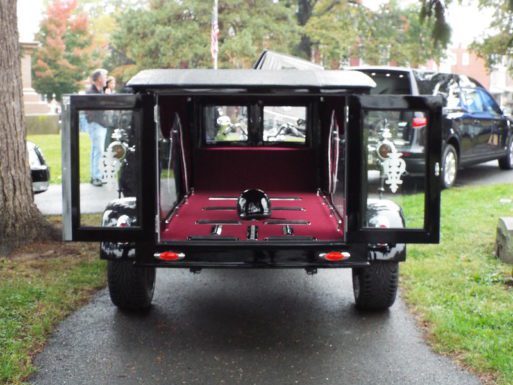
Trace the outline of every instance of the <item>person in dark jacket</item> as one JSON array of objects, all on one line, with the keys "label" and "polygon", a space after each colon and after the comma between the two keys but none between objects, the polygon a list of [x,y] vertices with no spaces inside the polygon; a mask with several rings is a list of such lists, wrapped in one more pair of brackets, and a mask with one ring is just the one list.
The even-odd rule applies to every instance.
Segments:
[{"label": "person in dark jacket", "polygon": [[[100,167],[100,163],[104,148],[107,131],[107,122],[105,114],[103,111],[87,111],[86,114],[88,132],[91,140],[91,183],[95,186],[102,186],[102,173]],[[91,75],[91,85],[86,90],[86,94],[103,94],[107,79],[107,71],[103,69],[96,69]]]}]

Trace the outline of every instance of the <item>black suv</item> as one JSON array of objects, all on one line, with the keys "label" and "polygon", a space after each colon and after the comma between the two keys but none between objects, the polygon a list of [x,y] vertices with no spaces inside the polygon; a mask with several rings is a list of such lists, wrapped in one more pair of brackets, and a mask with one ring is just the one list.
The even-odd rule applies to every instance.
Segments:
[{"label": "black suv", "polygon": [[[442,185],[446,188],[452,187],[456,179],[458,168],[497,159],[501,169],[513,169],[513,126],[511,120],[506,117],[493,98],[479,82],[464,75],[421,71],[408,68],[394,67],[353,67],[352,69],[365,73],[376,82],[376,87],[369,92],[373,95],[395,94],[402,95],[442,95],[444,99],[444,107],[442,131],[443,146],[442,153]],[[409,113],[402,114],[399,122],[391,122],[396,129],[392,131],[392,141],[401,153],[407,165],[408,175],[413,177],[417,175],[416,171],[423,169],[424,165],[418,155],[423,145],[418,139],[424,137],[418,134],[426,125],[427,121],[423,113]],[[375,159],[370,158],[369,163],[375,163]],[[375,120],[383,122],[382,116]]]}]

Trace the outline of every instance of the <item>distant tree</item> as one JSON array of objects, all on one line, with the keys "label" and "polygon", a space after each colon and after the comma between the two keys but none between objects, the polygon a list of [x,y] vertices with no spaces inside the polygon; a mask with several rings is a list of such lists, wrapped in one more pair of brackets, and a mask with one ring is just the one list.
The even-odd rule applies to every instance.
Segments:
[{"label": "distant tree", "polygon": [[14,247],[24,243],[56,236],[55,232],[46,221],[33,202],[32,190],[25,138],[25,132],[23,104],[19,38],[17,23],[16,2],[11,0],[0,0],[0,66],[0,127],[0,183],[0,254],[5,255]]},{"label": "distant tree", "polygon": [[[124,75],[125,71],[135,63],[130,59],[121,51],[113,47],[111,43],[112,35],[118,28],[117,16],[122,14],[128,10],[141,10],[149,7],[149,0],[80,0],[78,7],[79,10],[85,12],[89,17],[89,22],[88,26],[93,38],[93,44],[97,53],[96,57],[102,61],[101,67],[109,70],[109,74],[114,76],[118,79],[127,78]],[[121,85],[123,83],[117,82]]]},{"label": "distant tree", "polygon": [[306,34],[319,51],[323,59],[324,65],[331,67],[337,67],[342,63],[347,63],[350,57],[359,57],[369,64],[389,64],[417,66],[432,58],[438,59],[442,52],[431,38],[431,33],[434,21],[433,19],[420,20],[418,5],[402,9],[395,0],[384,4],[375,12],[358,4],[346,1],[335,2],[331,0],[318,0],[314,8],[313,13],[304,29]]},{"label": "distant tree", "polygon": [[312,15],[304,28],[305,34],[313,45],[318,49],[322,57],[323,64],[328,67],[338,67],[341,62],[345,62],[352,56],[359,56],[359,44],[371,34],[368,30],[369,26],[365,21],[365,18],[370,17],[373,13],[366,8],[344,1],[336,2],[332,0],[319,0],[315,5]]},{"label": "distant tree", "polygon": [[[117,17],[119,29],[112,34],[112,46],[117,52],[122,53],[135,64],[124,68],[127,77],[141,68],[157,67],[166,68],[207,68],[213,66],[210,51],[210,39],[212,8],[213,2],[199,0],[177,1],[161,1],[153,0],[148,9],[128,10]],[[299,41],[299,28],[294,18],[294,9],[282,1],[264,0],[224,0],[219,2],[219,67],[249,67],[263,48],[267,48],[287,52]]]},{"label": "distant tree", "polygon": [[[310,25],[304,29],[299,43],[295,48],[295,54],[310,60],[312,53],[312,30],[315,29],[318,34],[329,34],[329,29],[327,28],[323,31],[313,27],[316,23],[318,28],[323,26],[321,22],[310,21],[312,17],[318,19],[327,19],[333,23],[336,17],[342,20],[348,16],[343,14],[333,15],[334,10],[350,9],[352,14],[355,15],[355,7],[361,7],[358,16],[366,15],[368,21],[375,19],[377,15],[372,13],[363,5],[361,0],[297,0],[297,10],[296,14],[298,25],[302,27]],[[451,30],[445,18],[445,10],[452,0],[419,0],[419,6],[416,7],[419,18],[419,22],[414,26],[422,28],[423,34],[428,36],[431,41],[430,45],[435,46],[440,50],[445,49],[449,43]],[[370,31],[364,28],[358,30],[361,43]],[[347,26],[345,30],[352,30],[351,26]],[[340,30],[345,28],[336,26],[336,29]],[[356,22],[353,19],[351,25]],[[503,0],[512,2],[513,0]]]},{"label": "distant tree", "polygon": [[480,0],[480,7],[488,7],[495,10],[489,29],[490,33],[480,40],[474,42],[471,47],[478,55],[484,58],[489,68],[501,62],[506,58],[506,63],[509,68],[510,73],[513,73],[513,0]]},{"label": "distant tree", "polygon": [[417,67],[430,59],[439,60],[443,54],[443,50],[439,48],[439,43],[432,38],[432,31],[436,22],[433,18],[422,20],[419,14],[419,7],[414,5],[404,8],[398,6],[398,1],[389,1],[388,3],[381,5],[377,12],[370,14],[363,19],[367,26],[360,29],[369,33],[361,43],[361,56],[368,64],[385,64],[392,63],[396,65]]},{"label": "distant tree", "polygon": [[48,5],[46,18],[42,21],[40,30],[35,39],[40,42],[41,46],[33,56],[33,84],[36,91],[49,97],[55,94],[59,101],[62,94],[75,92],[79,90],[81,81],[86,79],[91,69],[99,65],[101,53],[95,51],[92,41],[92,36],[88,30],[88,19],[85,13],[77,11],[77,0],[55,0]]}]

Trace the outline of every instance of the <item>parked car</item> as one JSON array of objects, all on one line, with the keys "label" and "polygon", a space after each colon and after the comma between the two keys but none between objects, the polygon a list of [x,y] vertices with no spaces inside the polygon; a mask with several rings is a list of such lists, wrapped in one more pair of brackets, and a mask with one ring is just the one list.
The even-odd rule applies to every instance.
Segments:
[{"label": "parked car", "polygon": [[[392,67],[352,67],[351,69],[366,73],[376,82],[376,87],[369,92],[373,95],[442,95],[444,99],[444,108],[442,128],[443,147],[442,152],[442,182],[445,189],[454,185],[459,168],[496,159],[501,169],[508,170],[513,168],[513,121],[505,115],[488,91],[477,81],[464,75],[415,70],[410,68]],[[426,118],[420,110],[415,113],[406,113],[400,116],[400,120],[392,123],[397,128],[392,139],[406,162],[409,176],[415,177],[424,166],[423,159],[419,159],[418,152],[424,144],[419,142],[420,136],[416,134],[426,126]],[[384,120],[382,116],[377,118],[380,121]],[[370,158],[369,162],[374,162],[374,158]]]},{"label": "parked car", "polygon": [[31,172],[32,186],[33,193],[36,194],[44,192],[48,189],[49,185],[50,177],[50,172],[49,168],[46,163],[45,159],[41,150],[37,145],[27,140],[27,150]]},{"label": "parked car", "polygon": [[[440,165],[442,97],[369,96],[374,80],[362,73],[343,71],[287,70],[143,70],[128,82],[133,93],[109,95],[73,95],[64,99],[63,152],[63,236],[66,241],[101,241],[100,257],[108,261],[108,286],[112,302],[121,309],[140,310],[150,307],[154,291],[156,268],[185,268],[197,273],[206,268],[300,268],[313,275],[320,268],[352,268],[355,305],[362,309],[385,310],[394,303],[398,284],[398,264],[406,258],[405,243],[436,243],[439,239]],[[402,188],[403,161],[394,150],[382,155],[381,173],[369,169],[365,158],[370,141],[386,147],[387,131],[376,133],[369,130],[368,113],[375,112],[407,113],[418,108],[426,114],[424,155],[426,188],[424,199],[412,199]],[[82,218],[81,209],[85,201],[98,199],[98,195],[80,193],[79,165],[91,155],[78,147],[80,114],[91,110],[108,113],[120,110],[125,118],[118,121],[118,140],[109,146],[102,161],[108,182],[103,189],[101,198],[111,197],[103,214],[92,222],[90,214]],[[106,189],[112,183],[132,184],[127,187]]]}]

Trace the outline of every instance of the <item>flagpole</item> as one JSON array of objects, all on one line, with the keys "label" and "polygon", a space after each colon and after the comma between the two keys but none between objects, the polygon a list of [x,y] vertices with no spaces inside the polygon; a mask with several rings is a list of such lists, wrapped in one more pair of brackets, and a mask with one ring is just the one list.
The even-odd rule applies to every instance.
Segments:
[{"label": "flagpole", "polygon": [[212,20],[211,41],[211,52],[213,60],[213,65],[214,69],[218,70],[218,37],[219,33],[218,22],[218,0],[214,0]]}]

